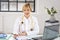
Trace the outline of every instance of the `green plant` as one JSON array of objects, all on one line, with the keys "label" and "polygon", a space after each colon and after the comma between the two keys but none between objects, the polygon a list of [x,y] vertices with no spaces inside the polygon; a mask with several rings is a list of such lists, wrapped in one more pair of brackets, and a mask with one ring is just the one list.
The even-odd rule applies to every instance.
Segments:
[{"label": "green plant", "polygon": [[57,13],[56,8],[55,10],[53,6],[51,9],[46,8],[49,15],[52,15],[53,13],[53,15]]}]

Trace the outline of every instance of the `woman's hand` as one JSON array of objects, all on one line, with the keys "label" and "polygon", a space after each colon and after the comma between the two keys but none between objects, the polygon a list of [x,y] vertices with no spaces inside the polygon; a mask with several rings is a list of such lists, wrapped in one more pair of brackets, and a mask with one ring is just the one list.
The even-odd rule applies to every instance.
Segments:
[{"label": "woman's hand", "polygon": [[16,40],[16,37],[21,36],[26,36],[28,34],[25,32],[23,32],[19,34],[14,34],[14,36],[13,36]]},{"label": "woman's hand", "polygon": [[20,36],[26,36],[28,34],[25,32],[23,32],[18,35]]},{"label": "woman's hand", "polygon": [[15,40],[17,36],[18,38],[18,34],[14,34],[13,38],[14,36]]}]

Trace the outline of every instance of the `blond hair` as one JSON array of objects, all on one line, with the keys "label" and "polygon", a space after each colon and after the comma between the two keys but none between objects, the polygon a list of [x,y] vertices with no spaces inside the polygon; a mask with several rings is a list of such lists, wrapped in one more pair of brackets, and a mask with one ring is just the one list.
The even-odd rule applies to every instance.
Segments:
[{"label": "blond hair", "polygon": [[27,3],[23,6],[22,10],[29,8],[31,12],[32,10],[31,5],[28,3]]}]

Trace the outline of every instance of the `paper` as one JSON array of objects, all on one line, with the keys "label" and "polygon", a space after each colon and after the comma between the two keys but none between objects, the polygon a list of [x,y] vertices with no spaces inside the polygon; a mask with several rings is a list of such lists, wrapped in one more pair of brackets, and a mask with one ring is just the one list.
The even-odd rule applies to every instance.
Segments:
[{"label": "paper", "polygon": [[29,39],[41,37],[44,35],[29,35],[27,36],[21,36],[17,37],[18,40],[25,39],[23,40],[28,39]]}]

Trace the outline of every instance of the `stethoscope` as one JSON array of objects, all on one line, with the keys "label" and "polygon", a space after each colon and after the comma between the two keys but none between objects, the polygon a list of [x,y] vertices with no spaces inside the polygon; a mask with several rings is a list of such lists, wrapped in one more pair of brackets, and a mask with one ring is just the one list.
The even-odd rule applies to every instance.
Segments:
[{"label": "stethoscope", "polygon": [[[30,16],[31,22],[30,26],[31,25],[30,31],[33,31],[34,29],[34,22],[31,15]],[[22,26],[24,24],[25,27],[24,20],[24,16],[23,14],[22,19],[20,23]],[[20,28],[19,27],[19,29],[20,29]]]}]

